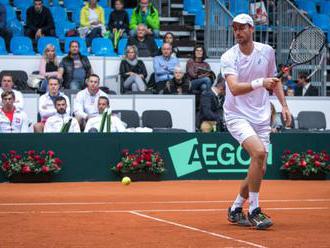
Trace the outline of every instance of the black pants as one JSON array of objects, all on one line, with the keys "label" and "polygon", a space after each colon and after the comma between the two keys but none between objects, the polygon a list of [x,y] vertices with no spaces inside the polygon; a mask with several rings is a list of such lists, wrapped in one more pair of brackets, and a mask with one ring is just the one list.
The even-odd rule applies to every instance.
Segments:
[{"label": "black pants", "polygon": [[102,29],[100,27],[96,27],[95,29],[94,27],[86,37],[86,43],[87,47],[90,47],[92,43],[92,41],[93,39],[98,37],[102,37]]},{"label": "black pants", "polygon": [[[33,29],[26,27],[24,29],[24,35],[29,37],[33,40],[35,40],[35,35],[37,31],[37,29]],[[47,29],[46,31],[42,31],[42,34],[45,36],[55,36],[55,29]]]},{"label": "black pants", "polygon": [[12,37],[12,32],[9,30],[4,28],[0,28],[0,36],[3,37],[4,41],[5,39],[6,48],[9,53],[10,50],[10,41]]}]

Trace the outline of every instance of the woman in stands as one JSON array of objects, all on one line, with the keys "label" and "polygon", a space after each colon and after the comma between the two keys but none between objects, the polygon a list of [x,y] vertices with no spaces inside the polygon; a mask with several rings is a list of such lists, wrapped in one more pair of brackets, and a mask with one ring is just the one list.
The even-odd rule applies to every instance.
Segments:
[{"label": "woman in stands", "polygon": [[121,81],[123,92],[130,90],[133,92],[142,92],[146,90],[146,85],[147,71],[145,66],[142,60],[138,60],[137,57],[137,50],[136,46],[132,45],[134,46],[127,46],[126,50],[126,54],[120,65],[120,69]]},{"label": "woman in stands", "polygon": [[186,70],[189,80],[190,78],[191,84],[191,89],[194,94],[195,91],[195,93],[199,92],[200,93],[207,90],[211,88],[212,84],[211,76],[215,74],[211,71],[210,66],[206,61],[205,63],[206,56],[204,47],[200,45],[196,45],[194,49],[193,54],[193,58],[188,60],[186,66]]},{"label": "woman in stands", "polygon": [[55,49],[55,48],[52,44],[48,44],[45,48],[40,63],[39,69],[39,73],[44,79],[41,84],[40,90],[41,92],[45,92],[49,89],[47,89],[48,85],[48,78],[53,77],[58,77],[58,65],[59,65],[56,54]]},{"label": "woman in stands", "polygon": [[[173,33],[172,32],[168,32],[164,35],[163,39],[163,43],[167,43],[171,44],[172,48],[172,54],[171,56],[179,57],[180,56],[179,54],[179,50],[177,46],[175,45],[174,40],[175,38]],[[162,52],[160,47],[159,51],[159,55],[162,55]]]}]

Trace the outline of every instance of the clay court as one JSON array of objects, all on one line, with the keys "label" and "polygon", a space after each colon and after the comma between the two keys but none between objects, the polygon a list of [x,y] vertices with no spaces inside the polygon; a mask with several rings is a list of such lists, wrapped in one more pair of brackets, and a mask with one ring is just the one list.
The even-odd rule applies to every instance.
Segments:
[{"label": "clay court", "polygon": [[114,182],[92,183],[58,183],[36,184],[18,184],[4,183],[0,185],[0,247],[6,248],[17,247],[177,247],[317,247],[330,247],[328,235],[330,230],[330,181],[264,181],[261,196],[261,206],[271,217],[275,224],[270,230],[260,231],[228,224],[226,218],[226,211],[237,191],[239,181],[165,181],[163,182],[138,182],[127,186]]}]

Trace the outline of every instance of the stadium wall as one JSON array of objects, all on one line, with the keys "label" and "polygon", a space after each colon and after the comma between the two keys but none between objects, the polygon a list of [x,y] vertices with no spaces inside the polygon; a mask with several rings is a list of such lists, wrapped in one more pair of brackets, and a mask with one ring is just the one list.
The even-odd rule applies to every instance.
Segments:
[{"label": "stadium wall", "polygon": [[[227,133],[213,133],[209,134],[193,133],[142,133],[133,134],[117,133],[111,134],[0,134],[0,153],[16,150],[21,152],[33,149],[38,150],[53,150],[63,162],[63,170],[54,177],[54,181],[61,182],[86,181],[116,181],[120,179],[109,168],[119,162],[121,149],[128,149],[132,151],[143,148],[152,149],[160,152],[165,162],[167,172],[162,176],[162,180],[198,180],[241,179],[245,177],[249,162],[247,155],[233,138]],[[284,150],[288,149],[294,152],[301,152],[310,149],[317,151],[325,150],[330,153],[330,133],[281,133],[271,135],[272,144],[269,154],[266,179],[286,179],[279,169],[281,165],[281,156]],[[8,181],[0,174],[0,182]]]}]

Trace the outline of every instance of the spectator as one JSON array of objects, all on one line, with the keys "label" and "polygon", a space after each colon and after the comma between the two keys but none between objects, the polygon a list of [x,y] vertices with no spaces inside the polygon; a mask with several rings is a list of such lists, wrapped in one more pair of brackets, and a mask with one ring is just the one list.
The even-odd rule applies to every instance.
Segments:
[{"label": "spectator", "polygon": [[55,48],[52,44],[48,44],[45,48],[41,60],[39,67],[39,73],[44,79],[41,84],[40,91],[44,92],[48,91],[48,78],[53,77],[58,77],[58,62],[57,57],[55,52]]},{"label": "spectator", "polygon": [[200,107],[200,124],[201,122],[200,130],[204,133],[215,131],[225,131],[223,115],[223,105],[225,97],[225,85],[223,77],[220,77],[217,81],[214,86],[209,89],[201,94]]},{"label": "spectator", "polygon": [[54,77],[50,77],[48,80],[48,85],[49,91],[41,96],[39,99],[39,112],[41,119],[41,121],[35,124],[34,127],[34,132],[37,133],[42,133],[47,119],[57,113],[57,111],[55,108],[55,102],[56,98],[60,97],[60,96],[65,98],[67,105],[67,106],[66,110],[69,115],[70,113],[70,102],[67,96],[66,96],[61,92],[59,91],[60,87],[60,83],[58,78]]},{"label": "spectator", "polygon": [[[98,100],[98,111],[99,115],[96,116],[89,119],[86,125],[84,133],[85,132],[95,132],[96,129],[98,131],[97,132],[104,132],[106,131],[107,121],[108,121],[107,116],[109,115],[108,110],[110,106],[109,104],[109,100],[107,97],[101,96],[100,96]],[[115,115],[110,115],[110,124],[111,122],[110,132],[125,132],[126,128],[125,129],[125,124]],[[103,130],[101,131],[101,125],[103,118],[104,120]]]},{"label": "spectator", "polygon": [[67,89],[74,89],[72,90],[82,89],[85,83],[85,79],[89,77],[92,73],[92,70],[90,62],[87,56],[81,55],[79,51],[79,43],[76,41],[71,41],[69,46],[70,48],[69,54],[63,58],[59,66],[58,75],[59,79],[63,79],[63,87]]},{"label": "spectator", "polygon": [[[19,91],[13,89],[14,84],[12,75],[8,73],[2,75],[1,82],[0,95],[5,91],[10,91],[14,92],[15,96],[15,99],[14,104],[17,109],[22,110],[23,110],[24,106],[24,101],[23,94]],[[0,107],[1,105],[1,100],[0,98]]]},{"label": "spectator", "polygon": [[212,74],[212,72],[210,68],[210,66],[205,60],[206,57],[205,50],[202,45],[197,45],[194,49],[193,54],[193,58],[188,60],[186,65],[186,69],[188,76],[188,77],[191,82],[191,89],[194,91],[198,90],[201,92],[205,91],[211,88],[212,84],[212,82],[210,78]]},{"label": "spectator", "polygon": [[141,57],[153,57],[157,55],[158,53],[158,49],[156,44],[153,38],[149,36],[146,36],[146,28],[144,24],[139,24],[137,28],[137,35],[128,39],[128,45],[132,46],[133,45],[137,46],[138,52],[138,56]]},{"label": "spectator", "polygon": [[78,133],[80,132],[80,128],[78,123],[76,119],[70,116],[68,111],[67,110],[67,106],[66,98],[62,96],[58,96],[55,100],[54,105],[55,105],[56,113],[47,119],[47,120],[44,127],[44,132],[47,133],[56,133],[63,132],[65,128],[66,125],[69,125],[68,130],[68,132],[73,133]]},{"label": "spectator", "polygon": [[293,88],[288,87],[287,92],[286,90],[287,96],[294,96],[295,94],[295,92]]},{"label": "spectator", "polygon": [[104,10],[101,6],[97,4],[97,0],[89,0],[86,4],[81,10],[80,15],[80,24],[81,28],[79,29],[81,36],[85,37],[86,35],[86,43],[89,48],[92,44],[92,40],[97,37],[103,37],[103,33],[105,32],[105,27]]},{"label": "spectator", "polygon": [[307,72],[300,72],[298,75],[297,86],[295,90],[295,96],[318,96],[318,89],[314,86],[311,85],[310,80],[310,79]]},{"label": "spectator", "polygon": [[7,17],[6,8],[4,4],[0,4],[0,36],[4,38],[6,45],[6,50],[9,51],[10,51],[10,41],[12,37],[12,33],[10,29],[8,28],[7,21]]},{"label": "spectator", "polygon": [[292,81],[291,71],[287,69],[286,65],[280,64],[278,67],[281,69],[279,70],[284,72],[282,77],[281,79],[283,87],[284,92],[286,92],[287,91],[289,87],[295,90],[296,84],[293,79]]},{"label": "spectator", "polygon": [[114,47],[117,48],[118,44],[119,41],[121,37],[127,37],[127,36],[129,32],[129,18],[128,14],[124,9],[124,7],[123,0],[116,0],[115,3],[115,10],[111,12],[108,25],[108,29],[110,30],[110,34],[111,38],[113,41]]},{"label": "spectator", "polygon": [[174,70],[175,66],[179,65],[179,60],[175,57],[171,57],[172,52],[172,48],[170,44],[166,43],[164,43],[162,47],[162,55],[160,56],[156,56],[153,61],[153,65],[155,76],[156,89],[158,93],[163,93],[163,91],[168,81],[172,80],[173,78]]},{"label": "spectator", "polygon": [[270,103],[271,107],[271,131],[272,133],[276,133],[280,131],[283,127],[281,118],[281,114],[276,112],[275,108],[273,104],[274,103]]},{"label": "spectator", "polygon": [[123,88],[123,92],[127,91],[125,90],[130,90],[134,92],[139,91],[141,92],[146,90],[146,85],[147,71],[145,66],[142,60],[138,60],[137,57],[137,48],[134,46],[127,46],[126,51],[126,55],[122,61],[121,62],[120,67],[121,83]]},{"label": "spectator", "polygon": [[74,101],[74,113],[80,125],[82,130],[84,129],[86,123],[89,118],[94,117],[98,114],[98,98],[101,96],[107,97],[106,93],[99,89],[100,80],[99,76],[95,74],[91,74],[88,79],[87,84],[87,88],[78,92]]},{"label": "spectator", "polygon": [[132,37],[136,35],[136,31],[138,24],[143,24],[147,27],[146,31],[148,36],[149,35],[153,35],[155,38],[159,38],[160,23],[157,9],[154,7],[152,3],[149,3],[149,0],[140,0],[140,1],[138,5],[133,11],[129,27],[131,29],[130,34]]},{"label": "spectator", "polygon": [[13,91],[9,90],[10,91],[5,91],[1,93],[1,99],[3,103],[3,105],[0,109],[0,133],[24,133],[28,132],[28,121],[26,113],[19,109],[14,106],[15,99],[15,95]]},{"label": "spectator", "polygon": [[55,28],[53,19],[52,15],[50,11],[47,7],[43,6],[43,4],[42,0],[34,0],[34,6],[32,6],[27,9],[26,16],[26,24],[24,32],[26,37],[27,36],[36,40],[43,36],[55,36]]},{"label": "spectator", "polygon": [[[163,42],[163,43],[167,43],[171,44],[172,48],[172,54],[170,55],[177,57],[179,57],[179,51],[178,47],[175,46],[174,41],[174,34],[172,32],[168,32],[164,35]],[[159,53],[161,56],[161,49],[159,49]]]},{"label": "spectator", "polygon": [[184,74],[183,70],[182,70],[181,66],[177,65],[174,69],[174,76],[172,80],[168,81],[164,90],[164,94],[176,94],[180,95],[185,94],[189,94],[190,88],[189,81]]}]

